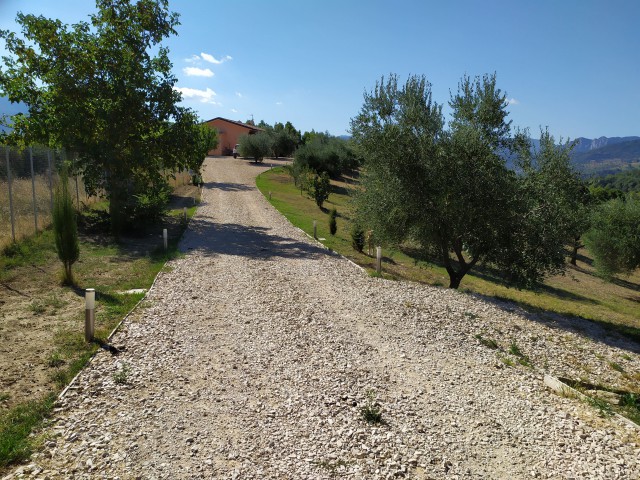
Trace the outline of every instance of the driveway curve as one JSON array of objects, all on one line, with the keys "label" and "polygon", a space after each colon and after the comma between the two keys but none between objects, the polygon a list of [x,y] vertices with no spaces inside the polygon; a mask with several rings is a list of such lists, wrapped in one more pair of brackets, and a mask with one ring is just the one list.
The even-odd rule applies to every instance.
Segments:
[{"label": "driveway curve", "polygon": [[[10,475],[58,478],[232,478],[351,479],[414,478],[426,479],[639,478],[638,432],[613,418],[600,418],[591,406],[557,396],[543,387],[543,370],[570,376],[579,365],[591,364],[594,353],[609,358],[624,354],[631,368],[639,368],[637,350],[622,340],[600,342],[562,320],[540,320],[508,307],[442,288],[370,278],[362,270],[308,238],[274,210],[255,188],[255,176],[269,167],[229,158],[206,159],[204,199],[181,244],[184,256],[169,263],[142,305],[113,338],[121,354],[100,353],[64,396],[46,433],[44,450]],[[510,354],[487,348],[478,338],[511,338],[527,355],[534,368],[502,361]],[[362,411],[380,411],[381,423],[367,423]],[[587,346],[572,352],[569,359],[568,345]]]}]

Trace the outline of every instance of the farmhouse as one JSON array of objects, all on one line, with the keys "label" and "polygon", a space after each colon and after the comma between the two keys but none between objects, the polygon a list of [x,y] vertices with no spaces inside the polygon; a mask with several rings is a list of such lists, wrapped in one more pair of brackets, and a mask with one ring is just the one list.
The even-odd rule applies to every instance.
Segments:
[{"label": "farmhouse", "polygon": [[220,117],[216,117],[203,123],[217,131],[219,140],[217,148],[209,152],[209,155],[230,155],[234,146],[239,142],[239,138],[243,135],[249,134],[250,135],[264,130],[263,129],[237,121],[235,121]]}]

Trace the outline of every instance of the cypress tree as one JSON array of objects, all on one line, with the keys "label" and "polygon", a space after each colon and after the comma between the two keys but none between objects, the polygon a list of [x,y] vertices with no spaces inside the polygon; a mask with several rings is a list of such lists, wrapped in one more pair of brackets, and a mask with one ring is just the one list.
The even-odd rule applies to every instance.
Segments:
[{"label": "cypress tree", "polygon": [[68,175],[67,168],[65,165],[61,171],[59,184],[56,189],[54,197],[53,222],[55,240],[58,256],[64,266],[63,283],[67,285],[73,285],[74,283],[71,267],[79,259],[79,244],[77,230],[76,216],[68,186]]}]

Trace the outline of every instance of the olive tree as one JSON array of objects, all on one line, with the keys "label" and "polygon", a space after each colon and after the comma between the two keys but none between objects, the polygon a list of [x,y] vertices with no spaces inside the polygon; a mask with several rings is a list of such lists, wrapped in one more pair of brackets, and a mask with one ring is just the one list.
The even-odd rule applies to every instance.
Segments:
[{"label": "olive tree", "polygon": [[592,214],[590,230],[585,234],[585,242],[590,252],[594,255],[596,270],[606,278],[610,278],[617,274],[628,274],[640,267],[640,198],[630,195],[625,199],[614,199],[599,205]]},{"label": "olive tree", "polygon": [[[538,281],[547,273],[561,270],[556,253],[563,248],[568,239],[568,228],[554,219],[554,213],[567,211],[557,204],[558,195],[548,196],[537,186],[553,174],[525,157],[522,163],[530,167],[517,172],[507,168],[506,157],[529,148],[524,133],[512,134],[507,109],[507,97],[496,85],[496,74],[475,78],[463,77],[449,102],[452,112],[450,123],[446,126],[441,106],[432,100],[431,84],[422,76],[412,76],[401,86],[394,75],[377,83],[373,91],[365,94],[363,107],[351,123],[353,137],[364,159],[363,186],[356,198],[357,219],[372,229],[383,242],[398,244],[409,240],[437,258],[448,272],[451,288],[457,288],[464,276],[480,261],[493,265],[515,285],[530,285]],[[537,232],[536,226],[543,226],[549,234]]]},{"label": "olive tree", "polygon": [[273,144],[271,136],[266,132],[257,132],[259,133],[244,135],[239,138],[239,151],[241,156],[249,158],[253,158],[256,163],[262,162],[264,158],[272,153]]}]

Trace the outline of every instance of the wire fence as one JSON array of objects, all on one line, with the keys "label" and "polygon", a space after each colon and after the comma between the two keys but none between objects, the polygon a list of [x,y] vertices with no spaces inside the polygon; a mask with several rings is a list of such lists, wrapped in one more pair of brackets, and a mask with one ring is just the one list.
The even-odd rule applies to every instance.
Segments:
[{"label": "wire fence", "polygon": [[[63,158],[75,163],[75,159],[72,155],[65,157],[64,152],[43,147],[34,146],[22,149],[10,147],[0,147],[0,249],[11,243],[32,235],[47,228],[51,223],[54,193],[60,180],[58,173]],[[78,210],[99,200],[99,197],[90,196],[87,192],[81,175],[69,177],[69,189]],[[190,177],[189,172],[180,172],[169,177],[169,184],[174,188],[189,184]]]}]

